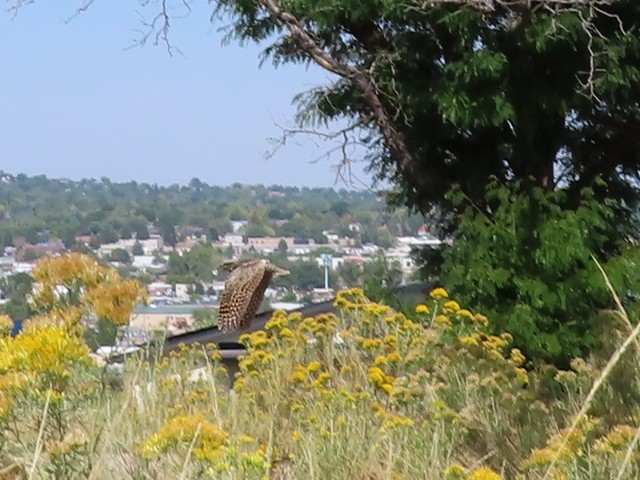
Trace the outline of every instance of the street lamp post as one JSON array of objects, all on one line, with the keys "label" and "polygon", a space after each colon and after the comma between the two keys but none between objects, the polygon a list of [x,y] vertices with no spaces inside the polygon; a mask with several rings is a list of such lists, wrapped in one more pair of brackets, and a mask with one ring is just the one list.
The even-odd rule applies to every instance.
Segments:
[{"label": "street lamp post", "polygon": [[331,267],[332,263],[333,256],[330,254],[323,254],[322,253],[321,258],[323,262],[324,270],[324,287],[327,291],[329,288],[329,268]]}]

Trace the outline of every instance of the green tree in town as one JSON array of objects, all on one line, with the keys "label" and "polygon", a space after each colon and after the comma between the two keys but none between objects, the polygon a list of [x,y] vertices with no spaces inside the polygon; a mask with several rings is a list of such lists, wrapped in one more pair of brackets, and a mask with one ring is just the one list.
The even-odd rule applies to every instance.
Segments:
[{"label": "green tree in town", "polygon": [[131,262],[131,256],[127,250],[120,248],[116,248],[111,252],[109,257],[111,261],[127,264]]},{"label": "green tree in town", "polygon": [[288,247],[287,242],[283,239],[281,239],[278,244],[277,251],[278,255],[285,257],[286,257],[288,249]]},{"label": "green tree in town", "polygon": [[196,244],[191,250],[181,255],[175,252],[171,252],[169,256],[167,276],[169,282],[174,284],[179,283],[196,284],[204,282],[211,282],[214,278],[213,272],[222,261],[222,253],[218,250],[214,250],[210,245]]},{"label": "green tree in town", "polygon": [[133,246],[132,249],[131,253],[135,256],[139,256],[144,255],[144,250],[142,245],[140,242],[136,241]]},{"label": "green tree in town", "polygon": [[30,275],[23,273],[18,273],[7,277],[0,279],[0,289],[3,293],[7,301],[4,305],[0,306],[0,312],[10,316],[13,319],[22,319],[29,318],[33,313],[28,301],[28,296],[32,291],[33,280]]},{"label": "green tree in town", "polygon": [[217,322],[217,316],[216,311],[208,308],[198,308],[193,311],[194,322],[197,329],[200,329],[215,326]]}]

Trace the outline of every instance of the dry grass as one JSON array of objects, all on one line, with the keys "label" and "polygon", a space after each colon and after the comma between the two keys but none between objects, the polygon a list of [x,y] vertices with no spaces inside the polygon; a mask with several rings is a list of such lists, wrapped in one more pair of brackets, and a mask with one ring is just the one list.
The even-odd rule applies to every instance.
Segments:
[{"label": "dry grass", "polygon": [[511,349],[509,335],[489,336],[486,317],[465,310],[438,289],[408,318],[383,305],[368,301],[358,289],[340,293],[337,303],[341,313],[310,318],[276,313],[265,330],[242,339],[249,346],[233,391],[227,389],[227,377],[214,349],[206,346],[189,347],[153,364],[140,359],[127,363],[121,391],[103,387],[99,369],[84,362],[81,351],[71,345],[37,351],[52,358],[20,356],[31,345],[5,338],[0,346],[0,478],[182,479],[201,478],[240,479],[451,479],[488,480],[509,479],[639,479],[640,403],[611,401],[616,398],[640,398],[637,350],[627,348],[635,343],[640,327],[634,327],[618,300],[626,334],[606,359],[574,360],[571,371],[557,371],[548,366],[527,372],[521,352]]}]

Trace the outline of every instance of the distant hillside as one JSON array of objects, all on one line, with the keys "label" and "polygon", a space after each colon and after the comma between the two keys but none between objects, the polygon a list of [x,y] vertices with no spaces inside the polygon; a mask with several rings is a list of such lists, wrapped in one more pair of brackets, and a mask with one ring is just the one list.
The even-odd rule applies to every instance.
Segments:
[{"label": "distant hillside", "polygon": [[318,242],[325,242],[323,231],[330,230],[345,236],[358,235],[360,241],[383,244],[392,237],[415,232],[424,221],[421,216],[410,215],[402,210],[387,211],[385,200],[374,192],[311,188],[235,184],[228,187],[211,186],[194,177],[187,185],[161,186],[138,182],[114,183],[106,178],[75,181],[67,179],[53,179],[42,175],[31,177],[23,174],[13,175],[0,171],[0,247],[26,242],[31,243],[59,240],[68,248],[72,247],[78,235],[90,235],[95,244],[112,242],[120,238],[147,238],[150,233],[159,232],[167,244],[173,244],[186,232],[199,232],[212,239],[232,230],[231,221],[248,220],[243,232],[246,236],[277,235],[311,238]]}]

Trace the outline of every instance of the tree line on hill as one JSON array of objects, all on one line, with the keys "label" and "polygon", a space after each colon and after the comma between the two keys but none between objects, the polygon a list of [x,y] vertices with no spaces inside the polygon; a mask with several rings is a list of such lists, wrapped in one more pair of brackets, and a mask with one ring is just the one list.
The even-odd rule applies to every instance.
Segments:
[{"label": "tree line on hill", "polygon": [[[340,236],[357,237],[360,242],[391,246],[394,236],[414,233],[424,221],[423,217],[406,211],[388,210],[377,194],[370,191],[337,190],[329,188],[313,188],[249,186],[237,184],[226,187],[211,186],[194,177],[187,185],[160,186],[134,182],[114,183],[105,178],[80,180],[54,179],[41,175],[30,177],[23,174],[13,175],[0,171],[0,247],[12,245],[20,238],[32,244],[58,238],[68,248],[74,247],[78,235],[90,235],[92,247],[135,236],[141,240],[149,238],[150,228],[160,234],[167,245],[175,245],[185,231],[190,229],[214,241],[221,235],[231,231],[231,221],[247,220],[243,233],[248,236],[293,236],[322,243],[326,241],[323,231],[332,230]],[[360,232],[355,232],[348,226],[354,223],[361,225]]]}]

